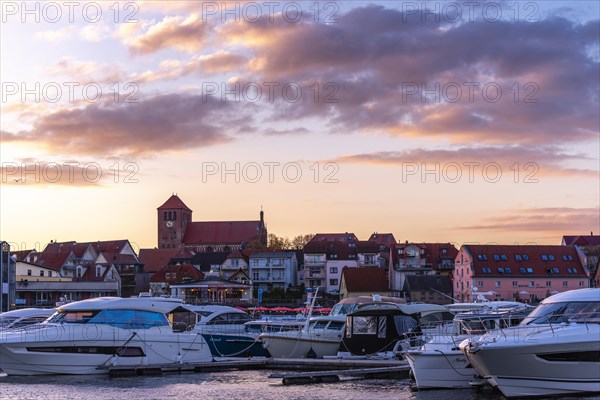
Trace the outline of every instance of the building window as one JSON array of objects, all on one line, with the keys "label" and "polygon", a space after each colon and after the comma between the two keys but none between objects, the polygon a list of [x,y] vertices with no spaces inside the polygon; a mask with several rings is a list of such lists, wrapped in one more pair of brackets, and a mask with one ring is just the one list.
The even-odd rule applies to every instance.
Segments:
[{"label": "building window", "polygon": [[49,271],[48,273],[48,277],[52,277],[52,271]]},{"label": "building window", "polygon": [[545,255],[541,255],[542,262],[543,261],[548,261],[548,257]]},{"label": "building window", "polygon": [[532,288],[535,286],[535,285],[534,281],[529,281],[529,287]]},{"label": "building window", "polygon": [[555,259],[554,255],[548,255],[548,259],[551,261],[554,261]]},{"label": "building window", "polygon": [[527,254],[523,254],[522,257],[522,258],[524,261],[528,261],[529,259],[529,258]]},{"label": "building window", "polygon": [[338,268],[336,267],[330,267],[330,273],[335,274],[339,273],[338,272]]},{"label": "building window", "polygon": [[563,287],[566,288],[568,287],[568,281],[563,281]]},{"label": "building window", "polygon": [[40,270],[40,277],[43,277],[44,275],[44,271],[42,270]]},{"label": "building window", "polygon": [[551,287],[551,282],[550,281],[546,281],[546,287]]},{"label": "building window", "polygon": [[98,266],[96,269],[96,277],[100,277],[101,275],[101,267]]},{"label": "building window", "polygon": [[166,221],[167,219],[167,213],[165,210],[163,213],[163,220]]},{"label": "building window", "polygon": [[520,268],[519,269],[519,270],[521,274],[525,274],[526,273],[526,269],[522,267]]},{"label": "building window", "polygon": [[501,284],[501,283],[500,281],[496,281],[495,283],[495,287],[498,288],[500,288]]},{"label": "building window", "polygon": [[338,279],[330,279],[330,285],[333,286],[337,286],[338,284]]},{"label": "building window", "polygon": [[507,256],[505,255],[501,255],[501,260],[506,261],[507,261]]},{"label": "building window", "polygon": [[579,281],[579,287],[584,287],[584,281]]},{"label": "building window", "polygon": [[521,261],[522,257],[521,259],[521,255],[517,254],[516,253],[515,258],[517,261]]},{"label": "building window", "polygon": [[506,274],[510,274],[512,273],[511,268],[506,268],[504,269]]},{"label": "building window", "polygon": [[27,275],[30,276],[32,275],[32,270],[30,269],[27,270]]},{"label": "building window", "polygon": [[518,281],[513,281],[512,283],[512,287],[514,288],[518,287]]},{"label": "building window", "polygon": [[499,261],[500,259],[501,258],[497,255],[495,254],[494,253],[493,258],[495,261]]}]

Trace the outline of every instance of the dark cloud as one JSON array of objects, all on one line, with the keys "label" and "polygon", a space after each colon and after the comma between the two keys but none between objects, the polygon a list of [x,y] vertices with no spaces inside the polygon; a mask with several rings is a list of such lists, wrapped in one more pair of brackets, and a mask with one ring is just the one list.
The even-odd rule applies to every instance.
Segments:
[{"label": "dark cloud", "polygon": [[[565,141],[587,141],[597,139],[599,130],[598,111],[599,63],[589,50],[599,44],[599,24],[597,20],[581,24],[555,16],[532,23],[505,20],[492,23],[482,19],[460,24],[436,23],[431,16],[423,22],[420,14],[407,14],[380,6],[369,6],[354,9],[338,17],[338,24],[316,24],[305,21],[294,24],[285,21],[230,24],[221,30],[221,35],[236,43],[241,41],[253,51],[255,72],[267,79],[283,82],[290,81],[305,83],[307,88],[315,82],[334,82],[339,89],[337,104],[314,101],[308,96],[296,104],[281,103],[272,118],[299,119],[316,115],[327,119],[337,131],[369,130],[397,135],[443,136],[454,142],[482,141],[489,143],[557,143]],[[461,90],[460,94],[453,90],[457,85]]]},{"label": "dark cloud", "polygon": [[[231,140],[223,127],[229,123],[229,112],[234,112],[228,103],[199,95],[171,94],[157,96],[142,100],[138,103],[124,103],[105,105],[91,104],[79,109],[65,109],[39,117],[31,130],[17,133],[2,132],[2,139],[8,141],[21,141],[44,145],[52,152],[75,154],[113,156],[147,156],[166,151],[175,151],[218,144]],[[240,118],[239,110],[235,115]]]}]

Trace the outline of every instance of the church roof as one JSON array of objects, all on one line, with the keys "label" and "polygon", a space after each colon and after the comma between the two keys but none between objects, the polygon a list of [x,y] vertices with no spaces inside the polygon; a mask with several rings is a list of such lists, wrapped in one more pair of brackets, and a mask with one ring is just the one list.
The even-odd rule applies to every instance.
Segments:
[{"label": "church roof", "polygon": [[183,209],[192,212],[192,210],[188,207],[185,204],[176,194],[173,194],[164,204],[159,207],[158,206],[158,210],[165,209]]},{"label": "church roof", "polygon": [[211,221],[207,222],[192,222],[188,223],[183,241],[186,245],[203,244],[239,244],[243,242],[248,242],[259,237],[261,226],[261,221]]}]

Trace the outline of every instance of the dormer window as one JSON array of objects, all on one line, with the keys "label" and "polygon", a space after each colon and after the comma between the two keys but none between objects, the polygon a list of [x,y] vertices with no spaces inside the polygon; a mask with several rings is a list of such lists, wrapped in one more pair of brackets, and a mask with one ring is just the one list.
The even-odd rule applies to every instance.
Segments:
[{"label": "dormer window", "polygon": [[522,258],[524,261],[528,261],[529,259],[529,258],[527,254],[523,254],[522,257]]},{"label": "dormer window", "polygon": [[515,258],[517,261],[521,261],[522,260],[521,255],[517,254],[516,253]]},{"label": "dormer window", "polygon": [[548,257],[545,255],[541,255],[542,262],[543,261],[548,261]]},{"label": "dormer window", "polygon": [[494,253],[493,258],[495,261],[499,261],[500,259],[501,258],[497,255],[495,254]]},{"label": "dormer window", "polygon": [[508,256],[504,255],[499,256],[501,257],[501,260],[506,261],[507,261],[507,257]]}]

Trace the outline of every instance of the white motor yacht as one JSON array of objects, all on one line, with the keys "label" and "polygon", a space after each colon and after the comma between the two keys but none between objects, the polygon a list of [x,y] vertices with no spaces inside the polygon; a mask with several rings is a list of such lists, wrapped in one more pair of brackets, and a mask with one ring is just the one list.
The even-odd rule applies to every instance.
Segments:
[{"label": "white motor yacht", "polygon": [[600,288],[567,291],[547,298],[518,326],[488,333],[476,339],[466,339],[459,346],[477,372],[507,397],[550,396],[566,396],[582,393],[600,393]]},{"label": "white motor yacht", "polygon": [[181,300],[162,298],[127,298],[105,297],[75,302],[59,307],[56,313],[45,322],[24,328],[0,331],[0,368],[9,375],[72,374],[105,374],[111,366],[146,366],[211,361],[212,357],[206,342],[200,334],[191,331],[175,332],[169,321],[169,315],[182,312],[189,313],[182,305]]},{"label": "white motor yacht", "polygon": [[464,339],[475,336],[480,336],[495,329],[501,329],[519,324],[534,308],[521,303],[505,304],[496,304],[490,301],[487,308],[457,314],[454,318],[450,334],[433,335],[421,346],[406,350],[403,354],[410,366],[417,385],[419,389],[448,388],[469,388],[476,382],[482,382],[477,379],[477,374],[462,351],[457,347]]},{"label": "white motor yacht", "polygon": [[5,312],[0,314],[0,330],[5,329],[14,329],[42,322],[55,313],[56,309],[45,308],[25,308]]}]

